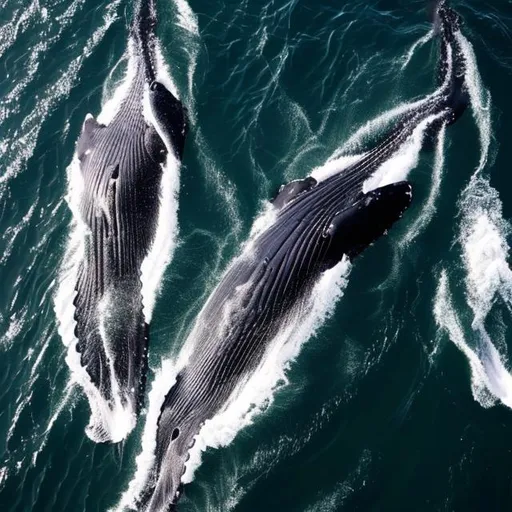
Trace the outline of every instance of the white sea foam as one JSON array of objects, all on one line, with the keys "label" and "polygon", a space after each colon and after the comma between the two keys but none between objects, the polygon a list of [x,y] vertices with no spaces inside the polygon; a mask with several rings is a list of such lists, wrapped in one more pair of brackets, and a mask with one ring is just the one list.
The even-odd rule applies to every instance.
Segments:
[{"label": "white sea foam", "polygon": [[426,130],[435,120],[440,118],[444,114],[442,113],[431,115],[422,121],[414,130],[412,134],[389,159],[384,162],[363,184],[363,192],[366,193],[372,190],[406,179],[410,171],[417,166],[418,161],[423,142],[424,135]]},{"label": "white sea foam", "polygon": [[178,20],[177,24],[194,35],[199,35],[199,30],[197,16],[193,11],[190,6],[186,0],[174,0],[176,6],[178,10]]},{"label": "white sea foam", "polygon": [[469,42],[459,33],[457,38],[467,65],[466,76],[473,116],[479,131],[480,147],[479,163],[466,189],[462,192],[459,204],[461,213],[459,242],[462,250],[463,267],[465,272],[466,301],[473,314],[472,324],[465,330],[455,311],[448,286],[447,273],[443,270],[440,278],[434,311],[438,325],[446,329],[452,341],[468,359],[471,371],[471,385],[474,398],[484,407],[492,406],[497,399],[512,409],[512,379],[505,346],[500,353],[487,329],[486,322],[496,303],[501,302],[512,312],[512,271],[508,264],[509,248],[506,240],[512,229],[502,216],[502,205],[497,191],[490,186],[488,177],[482,173],[488,160],[491,137],[491,96],[482,85],[473,50]]},{"label": "white sea foam", "polygon": [[319,182],[324,180],[333,175],[336,174],[362,159],[365,155],[362,154],[358,155],[345,155],[332,157],[324,164],[312,170],[311,176]]},{"label": "white sea foam", "polygon": [[15,12],[13,19],[6,23],[0,27],[0,58],[6,50],[14,43],[19,32],[24,32],[28,27],[31,20],[36,14],[40,8],[39,4],[39,0],[33,0],[31,4],[27,8],[21,9]]},{"label": "white sea foam", "polygon": [[43,433],[38,437],[39,443],[38,447],[32,454],[31,460],[32,466],[36,466],[38,456],[42,451],[46,445],[50,433],[57,419],[65,409],[67,409],[72,401],[76,390],[76,386],[74,382],[68,382],[68,383],[64,391],[64,395],[51,416]]},{"label": "white sea foam", "polygon": [[0,338],[0,346],[5,349],[10,348],[14,342],[16,338],[21,332],[26,321],[28,309],[25,305],[20,311],[16,311],[11,314],[8,319],[8,325],[7,329],[4,334]]},{"label": "white sea foam", "polygon": [[462,324],[456,312],[449,287],[447,273],[444,268],[441,272],[434,303],[434,315],[438,326],[447,331],[451,340],[467,358],[471,374],[471,386],[474,399],[484,407],[491,407],[498,397],[505,405],[512,406],[512,378],[505,368],[498,353],[484,332],[477,328],[477,334],[481,334],[480,339],[486,345],[475,348],[471,348]]},{"label": "white sea foam", "polygon": [[[75,327],[73,302],[79,266],[84,256],[84,242],[88,229],[81,219],[79,206],[84,187],[79,162],[76,156],[68,169],[68,203],[73,214],[73,220],[60,278],[59,288],[55,298],[55,309],[60,323],[59,332],[68,350],[67,362],[72,372],[72,380],[80,385],[87,395],[91,409],[91,418],[85,433],[92,439],[99,442],[109,440],[116,442],[122,440],[134,428],[136,420],[132,406],[124,404],[122,393],[115,378],[112,379],[113,398],[109,404],[105,401],[81,364],[80,355],[76,349]],[[171,142],[166,139],[151,110],[147,94],[144,95],[143,108],[146,120],[154,125],[168,148],[168,158],[163,168],[160,195],[161,202],[155,239],[150,251],[141,268],[143,310],[146,321],[150,321],[154,305],[164,271],[172,256],[176,241],[177,231],[177,197],[179,186],[179,164],[175,157]],[[98,117],[100,123],[107,124],[113,119],[127,93],[136,73],[136,54],[130,41],[128,52],[128,62],[125,78],[120,83],[109,100],[105,103]],[[111,304],[107,293],[99,307],[100,325],[106,333]],[[173,83],[167,71],[158,66],[161,81],[164,85]],[[108,344],[106,340],[105,349],[108,353]]]},{"label": "white sea foam", "polygon": [[446,124],[443,125],[438,133],[432,177],[432,181],[429,194],[420,214],[414,221],[403,238],[399,242],[402,247],[408,246],[421,234],[431,221],[435,214],[436,210],[436,203],[440,192],[443,173],[444,159],[444,148],[446,128]]},{"label": "white sea foam", "polygon": [[[466,276],[467,302],[473,312],[472,330],[475,340],[473,344],[483,372],[474,374],[473,379],[473,388],[486,387],[490,393],[507,406],[512,408],[512,380],[506,354],[500,354],[486,329],[485,322],[498,298],[510,309],[512,308],[512,272],[508,264],[509,249],[506,236],[511,232],[510,226],[502,217],[501,203],[497,191],[490,186],[486,178],[476,174],[464,192],[461,202],[462,215],[460,241],[463,252],[463,259]],[[488,397],[481,401],[481,394],[473,393],[484,407],[489,403]]]},{"label": "white sea foam", "polygon": [[405,56],[404,56],[401,68],[403,70],[406,68],[413,56],[417,48],[422,46],[433,38],[434,34],[434,30],[430,30],[427,34],[423,36],[412,45]]},{"label": "white sea foam", "polygon": [[472,113],[478,128],[479,132],[481,150],[479,164],[476,171],[477,173],[484,169],[488,159],[491,137],[491,95],[485,88],[482,83],[477,64],[475,55],[472,46],[466,38],[458,31],[456,37],[461,49],[466,65],[465,81],[467,85],[470,99]]},{"label": "white sea foam", "polygon": [[0,489],[8,478],[8,468],[5,466],[0,468]]}]

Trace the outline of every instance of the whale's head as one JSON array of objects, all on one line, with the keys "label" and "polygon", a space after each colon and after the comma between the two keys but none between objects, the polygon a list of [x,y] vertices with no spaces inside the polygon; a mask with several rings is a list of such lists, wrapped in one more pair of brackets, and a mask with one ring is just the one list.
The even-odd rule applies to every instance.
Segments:
[{"label": "whale's head", "polygon": [[185,141],[188,131],[187,110],[179,100],[161,83],[157,81],[153,81],[149,88],[149,98],[152,111],[157,121],[164,132],[169,134],[171,144],[175,151],[177,157],[181,160],[183,152]]}]

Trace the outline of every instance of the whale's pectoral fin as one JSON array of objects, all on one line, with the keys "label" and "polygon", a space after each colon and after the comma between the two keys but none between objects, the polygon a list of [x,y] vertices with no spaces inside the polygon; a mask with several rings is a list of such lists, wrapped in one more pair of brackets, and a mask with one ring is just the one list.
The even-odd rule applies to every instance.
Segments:
[{"label": "whale's pectoral fin", "polygon": [[105,126],[97,122],[91,114],[88,114],[84,122],[82,127],[82,131],[77,145],[77,154],[80,161],[85,157],[92,146],[94,133],[99,130],[105,127]]},{"label": "whale's pectoral fin", "polygon": [[279,209],[283,207],[290,202],[295,199],[301,194],[309,190],[317,185],[317,181],[312,177],[308,177],[304,179],[295,180],[282,186],[281,187],[277,196],[272,202],[275,207]]},{"label": "whale's pectoral fin", "polygon": [[151,83],[149,95],[151,107],[154,115],[158,123],[159,127],[172,145],[176,156],[181,159],[183,152],[185,140],[188,130],[187,110],[183,105],[164,85],[157,81]]},{"label": "whale's pectoral fin", "polygon": [[144,133],[144,145],[147,152],[150,156],[153,161],[160,164],[164,163],[167,153],[166,147],[164,143],[153,126],[148,126]]},{"label": "whale's pectoral fin", "polygon": [[352,206],[338,213],[331,221],[324,232],[324,237],[330,237],[330,242],[328,253],[328,267],[334,266],[345,254],[352,260],[366,248],[387,232],[396,221],[401,218],[405,210],[409,207],[412,197],[412,186],[407,182],[399,182],[376,189],[366,194]]},{"label": "whale's pectoral fin", "polygon": [[104,281],[103,268],[96,261],[102,258],[103,252],[99,254],[97,250],[93,261],[81,264],[75,289],[76,293],[73,303],[74,307],[75,333],[77,340],[76,349],[79,353],[81,365],[85,368],[92,382],[104,397],[111,398],[111,383],[108,359],[104,349],[100,334],[100,325],[97,313]]}]

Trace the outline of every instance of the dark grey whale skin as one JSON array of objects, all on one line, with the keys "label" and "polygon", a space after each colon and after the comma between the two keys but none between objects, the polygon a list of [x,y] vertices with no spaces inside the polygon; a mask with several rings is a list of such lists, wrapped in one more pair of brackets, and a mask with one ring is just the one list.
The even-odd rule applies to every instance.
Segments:
[{"label": "dark grey whale skin", "polygon": [[[76,150],[84,185],[79,211],[82,220],[87,228],[84,257],[79,268],[74,305],[75,333],[82,366],[86,368],[92,382],[107,402],[113,399],[112,377],[117,381],[122,402],[137,414],[142,404],[146,378],[148,335],[149,329],[144,319],[141,291],[141,264],[150,251],[155,236],[160,206],[160,189],[162,174],[162,164],[166,161],[168,150],[157,130],[143,116],[143,91],[149,87],[149,100],[160,131],[170,143],[177,159],[182,157],[187,130],[186,109],[155,77],[155,34],[156,18],[153,1],[141,0],[136,5],[130,37],[135,65],[135,76],[117,113],[108,126],[100,125],[91,115],[86,118]],[[108,319],[102,323],[100,319],[101,304],[107,295],[110,300]],[[109,339],[107,351],[102,334],[105,330]]]},{"label": "dark grey whale skin", "polygon": [[[353,165],[319,183],[311,177],[290,183],[282,188],[274,203],[278,210],[275,222],[252,241],[230,266],[198,317],[188,340],[193,344],[191,356],[165,398],[158,421],[154,467],[138,505],[138,510],[153,512],[174,509],[181,493],[180,483],[194,438],[205,421],[221,411],[238,386],[246,381],[258,367],[270,342],[286,322],[297,318],[322,273],[333,267],[346,256],[352,260],[388,230],[402,215],[411,202],[411,186],[406,182],[392,184],[364,194],[362,190],[363,182],[385,161],[398,151],[422,121],[435,114],[439,114],[439,120],[434,125],[451,124],[461,115],[467,104],[467,91],[463,80],[465,63],[453,33],[458,29],[458,19],[454,12],[440,5],[437,16],[441,38],[441,62],[439,68],[443,85],[437,91],[404,114],[390,133],[378,144]],[[452,67],[448,65],[449,47],[453,57]]]}]

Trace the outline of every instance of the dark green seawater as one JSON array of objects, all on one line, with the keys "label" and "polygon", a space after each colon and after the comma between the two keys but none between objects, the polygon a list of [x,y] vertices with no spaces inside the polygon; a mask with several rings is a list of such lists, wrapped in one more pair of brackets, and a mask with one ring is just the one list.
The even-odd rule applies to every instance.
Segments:
[{"label": "dark green seawater", "polygon": [[[512,509],[512,272],[509,261],[512,209],[511,163],[512,1],[453,0],[452,5],[462,16],[467,40],[468,76],[473,104],[458,123],[446,129],[444,143],[435,140],[418,156],[413,149],[393,166],[414,168],[408,176],[415,186],[414,203],[402,221],[355,262],[342,295],[326,320],[315,318],[316,334],[299,342],[300,354],[287,363],[275,389],[243,429],[235,421],[218,434],[219,449],[207,448],[178,508],[183,511],[291,512],[372,511],[503,511]],[[148,392],[160,367],[175,360],[197,313],[272,196],[283,182],[303,177],[326,162],[361,126],[391,109],[435,91],[438,41],[426,36],[431,29],[424,1],[228,0],[158,0],[159,37],[171,75],[193,118],[181,171],[178,244],[153,311]],[[120,444],[95,444],[84,433],[91,411],[82,390],[73,383],[56,313],[56,291],[73,218],[66,199],[68,168],[86,113],[98,114],[123,74],[132,2],[125,0],[0,0],[0,511],[106,511],[118,505],[134,476],[146,425],[143,415],[131,435]]]}]

